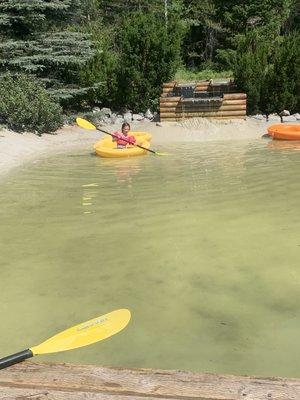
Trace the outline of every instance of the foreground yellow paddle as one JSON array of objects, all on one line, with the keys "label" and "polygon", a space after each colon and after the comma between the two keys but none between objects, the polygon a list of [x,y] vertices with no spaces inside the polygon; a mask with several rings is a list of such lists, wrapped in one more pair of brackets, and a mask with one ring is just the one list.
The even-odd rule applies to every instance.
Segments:
[{"label": "foreground yellow paddle", "polygon": [[[113,134],[99,128],[95,126],[91,123],[83,118],[77,117],[76,119],[76,123],[82,128],[90,130],[97,130],[109,135],[113,137],[116,137]],[[125,142],[130,143],[130,144],[138,147],[157,155],[163,156],[164,155],[168,155],[168,153],[160,153],[147,148],[142,146],[135,143],[134,144],[129,141],[130,140],[127,141],[126,139],[122,138]]]},{"label": "foreground yellow paddle", "polygon": [[120,309],[90,320],[63,331],[50,338],[39,345],[0,359],[0,369],[2,369],[31,357],[38,355],[57,352],[69,350],[85,346],[105,339],[119,332],[129,323],[131,315],[129,310],[125,309]]}]

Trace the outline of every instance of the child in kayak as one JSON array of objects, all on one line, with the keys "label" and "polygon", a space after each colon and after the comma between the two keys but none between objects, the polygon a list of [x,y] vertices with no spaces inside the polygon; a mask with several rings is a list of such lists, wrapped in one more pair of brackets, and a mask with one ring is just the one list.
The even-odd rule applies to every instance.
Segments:
[{"label": "child in kayak", "polygon": [[126,122],[122,123],[121,132],[117,132],[119,131],[113,132],[113,134],[114,136],[112,140],[117,142],[117,147],[118,149],[122,149],[126,148],[126,145],[133,145],[136,141],[135,137],[133,136],[129,136],[128,133],[130,130],[130,124]]}]

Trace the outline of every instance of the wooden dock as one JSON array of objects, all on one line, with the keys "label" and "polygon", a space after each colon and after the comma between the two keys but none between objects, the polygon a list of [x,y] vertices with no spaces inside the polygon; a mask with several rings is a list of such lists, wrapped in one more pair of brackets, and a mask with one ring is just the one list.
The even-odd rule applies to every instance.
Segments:
[{"label": "wooden dock", "polygon": [[269,378],[208,374],[198,374],[189,372],[143,369],[132,369],[103,367],[88,365],[78,365],[51,363],[40,363],[24,362],[9,368],[0,370],[0,400],[77,400],[81,399],[92,400],[201,400],[300,400],[300,379]]}]

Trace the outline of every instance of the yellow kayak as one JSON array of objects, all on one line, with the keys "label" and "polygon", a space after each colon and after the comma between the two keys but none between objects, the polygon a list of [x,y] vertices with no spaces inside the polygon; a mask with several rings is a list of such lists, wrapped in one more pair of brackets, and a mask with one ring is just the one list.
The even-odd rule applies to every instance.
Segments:
[{"label": "yellow kayak", "polygon": [[[109,135],[105,135],[104,138],[95,143],[94,148],[96,154],[102,157],[109,158],[114,158],[127,157],[138,156],[143,155],[148,153],[147,150],[142,149],[136,146],[128,145],[122,149],[118,149],[116,142],[112,142],[112,137]],[[144,132],[129,132],[129,136],[135,136],[136,140],[136,143],[146,148],[150,148],[150,141],[152,137],[150,133]]]}]

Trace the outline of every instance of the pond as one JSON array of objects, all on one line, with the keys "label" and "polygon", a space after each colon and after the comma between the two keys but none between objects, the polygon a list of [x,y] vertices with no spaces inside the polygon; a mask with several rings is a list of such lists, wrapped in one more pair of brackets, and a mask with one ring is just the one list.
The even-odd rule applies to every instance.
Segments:
[{"label": "pond", "polygon": [[217,142],[176,143],[159,146],[173,154],[164,157],[150,156],[125,159],[102,159],[92,155],[84,149],[75,153],[50,157],[18,169],[1,181],[1,233],[0,305],[1,327],[0,351],[1,357],[35,345],[63,329],[119,308],[130,308],[133,319],[126,329],[117,335],[91,346],[72,351],[39,357],[38,360],[86,363],[117,366],[191,370],[197,372],[206,372],[296,377],[300,377],[300,262],[300,226],[299,207],[300,185],[300,153],[292,148],[283,149],[269,148],[265,140],[229,141]]}]

